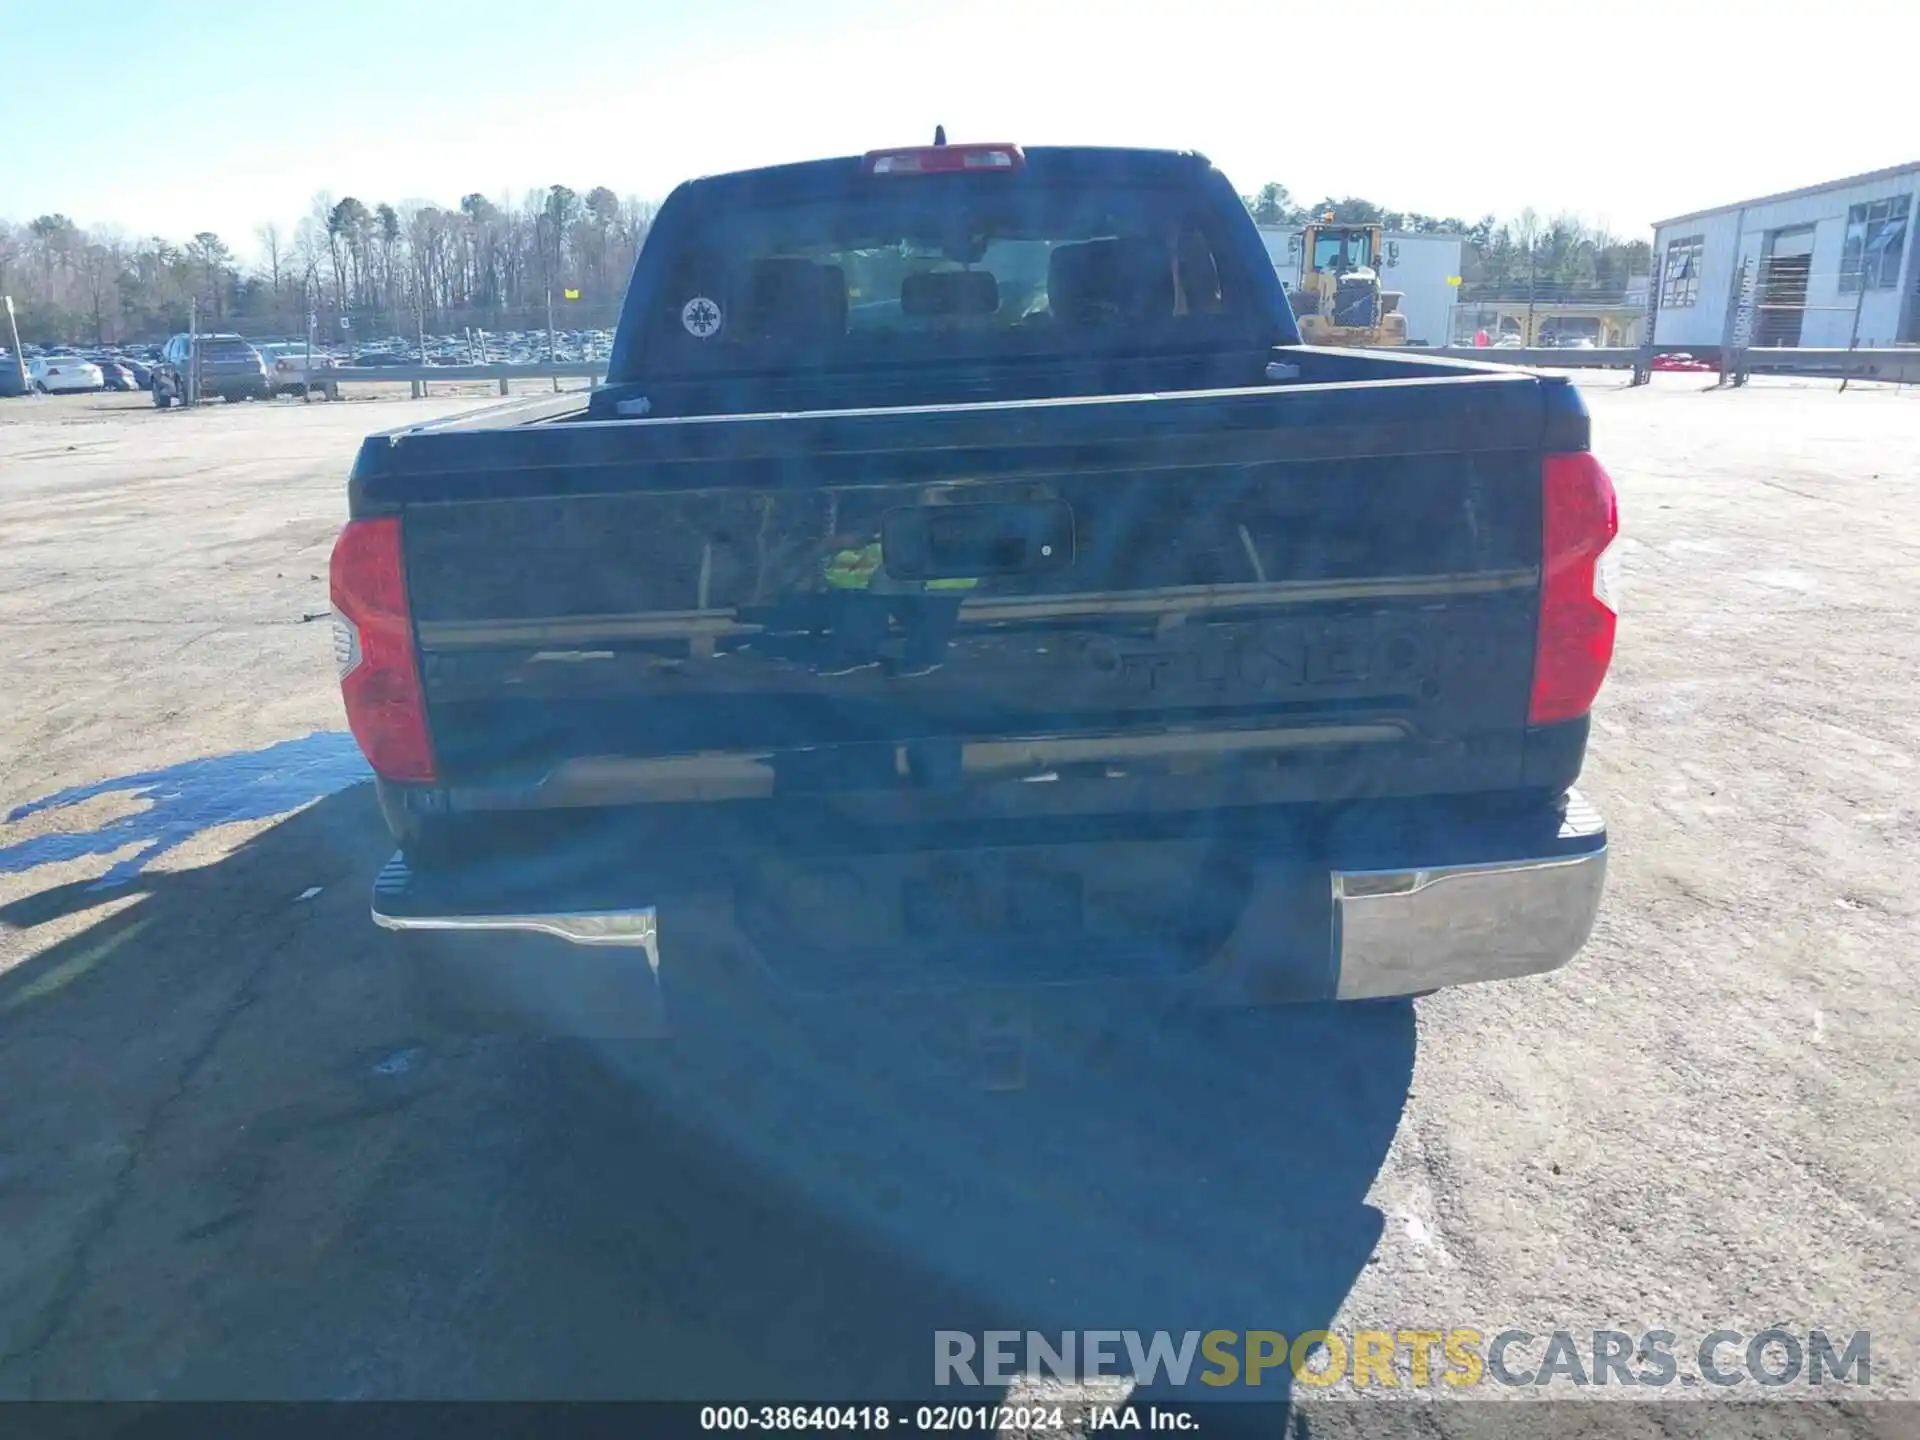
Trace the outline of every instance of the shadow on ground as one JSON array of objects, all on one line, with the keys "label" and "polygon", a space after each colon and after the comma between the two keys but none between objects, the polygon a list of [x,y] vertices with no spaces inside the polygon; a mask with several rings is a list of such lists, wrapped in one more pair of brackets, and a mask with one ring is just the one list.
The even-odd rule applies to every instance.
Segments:
[{"label": "shadow on ground", "polygon": [[198,833],[223,824],[272,818],[371,778],[368,766],[346,732],[315,732],[303,738],[281,742],[261,750],[210,757],[67,789],[15,808],[5,817],[9,826],[36,815],[62,811],[102,797],[117,796],[144,802],[140,808],[85,829],[54,831],[0,846],[0,874],[21,872],[50,863],[111,854],[137,845],[137,852],[116,862],[94,885],[104,889],[130,881],[155,860]]},{"label": "shadow on ground", "polygon": [[[0,1377],[2,1396],[903,1399],[932,1393],[936,1330],[1305,1330],[1328,1324],[1379,1240],[1382,1217],[1364,1201],[1405,1103],[1415,1044],[1407,1005],[1166,1016],[1117,1010],[1042,1034],[1026,1090],[986,1094],[956,1082],[916,1023],[873,1011],[802,1021],[774,1006],[696,1014],[668,1045],[584,1045],[471,1027],[417,980],[423,957],[443,974],[458,951],[410,952],[367,921],[368,886],[389,848],[367,785],[335,792],[200,870],[144,873],[109,895],[78,882],[0,907],[0,923],[24,930],[116,900],[117,909],[0,978]],[[165,848],[173,819],[113,832]],[[246,784],[258,811],[307,787]],[[183,778],[128,777],[162,799]]]}]

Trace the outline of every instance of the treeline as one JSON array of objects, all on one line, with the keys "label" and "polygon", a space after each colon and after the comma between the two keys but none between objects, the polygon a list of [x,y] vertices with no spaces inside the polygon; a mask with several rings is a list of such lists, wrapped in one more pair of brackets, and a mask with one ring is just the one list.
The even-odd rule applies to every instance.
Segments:
[{"label": "treeline", "polygon": [[1385,229],[1410,233],[1456,233],[1463,237],[1461,301],[1467,302],[1528,297],[1618,299],[1625,294],[1630,277],[1649,274],[1652,248],[1647,240],[1626,240],[1584,223],[1578,216],[1564,215],[1544,219],[1529,207],[1504,223],[1490,214],[1477,220],[1390,209],[1359,197],[1325,198],[1313,206],[1296,203],[1285,186],[1273,181],[1243,200],[1259,224],[1292,227],[1332,212],[1337,223],[1381,224]]},{"label": "treeline", "polygon": [[428,203],[368,204],[354,197],[316,196],[311,213],[290,229],[269,222],[256,230],[256,263],[243,267],[221,235],[203,231],[182,244],[158,236],[130,239],[111,227],[84,228],[62,214],[42,215],[20,226],[0,221],[0,291],[15,298],[23,342],[110,343],[154,340],[186,328],[191,316],[203,327],[257,335],[304,335],[310,313],[325,336],[342,334],[341,317],[355,336],[458,331],[466,327],[500,330],[544,328],[550,292],[561,328],[610,326],[653,213],[651,205],[598,186],[583,195],[557,184],[512,202],[469,193],[453,208]]},{"label": "treeline", "polygon": [[[652,205],[599,186],[584,193],[556,184],[513,201],[469,193],[453,208],[422,202],[368,204],[355,197],[316,196],[311,212],[290,229],[271,222],[255,231],[257,261],[243,267],[221,235],[203,231],[181,244],[159,236],[131,239],[111,227],[84,228],[62,214],[43,215],[17,226],[0,220],[0,292],[14,295],[23,339],[32,343],[109,343],[154,340],[186,328],[191,314],[203,327],[292,336],[304,334],[309,313],[327,337],[338,336],[345,316],[352,335],[542,328],[551,292],[562,329],[612,325],[630,270],[652,220]],[[1649,243],[1622,240],[1566,215],[1543,220],[1528,209],[1509,221],[1426,215],[1347,196],[1302,206],[1276,181],[1245,200],[1261,224],[1294,225],[1332,210],[1337,220],[1412,232],[1456,232],[1464,237],[1462,301],[1526,296],[1615,298],[1650,267]]]}]

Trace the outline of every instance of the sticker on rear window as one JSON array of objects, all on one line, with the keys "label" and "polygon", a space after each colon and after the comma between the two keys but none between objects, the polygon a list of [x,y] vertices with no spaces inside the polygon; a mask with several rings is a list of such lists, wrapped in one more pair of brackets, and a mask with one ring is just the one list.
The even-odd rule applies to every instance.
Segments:
[{"label": "sticker on rear window", "polygon": [[697,296],[686,302],[682,310],[682,322],[687,332],[697,338],[706,339],[719,332],[723,323],[723,315],[719,305],[706,297]]}]

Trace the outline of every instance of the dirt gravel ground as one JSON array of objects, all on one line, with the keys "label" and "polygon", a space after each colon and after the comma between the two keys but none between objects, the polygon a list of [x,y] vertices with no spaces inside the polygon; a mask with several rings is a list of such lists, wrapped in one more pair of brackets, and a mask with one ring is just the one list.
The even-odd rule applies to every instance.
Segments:
[{"label": "dirt gravel ground", "polygon": [[[134,397],[44,397],[0,406],[0,1397],[906,1398],[928,1389],[936,1329],[1526,1330],[1509,1368],[1530,1374],[1552,1332],[1672,1330],[1681,1374],[1666,1388],[1478,1385],[1474,1398],[1920,1399],[1919,1037],[1914,984],[1916,584],[1920,584],[1920,392],[1764,380],[1724,393],[1677,374],[1638,391],[1600,374],[1581,380],[1622,499],[1625,617],[1583,784],[1611,822],[1611,887],[1592,946],[1561,974],[1386,1006],[1193,1019],[1114,1015],[1038,1061],[1024,1092],[972,1092],[881,1023],[827,1039],[768,1015],[682,1059],[476,1024],[366,912],[369,881],[389,848],[339,717],[323,579],[352,449],[362,432],[475,405],[474,397],[150,411]],[[1689,1385],[1694,1347],[1713,1331],[1872,1332],[1867,1385]],[[1737,1433],[1911,1433],[1920,1410],[1744,1411]],[[1699,1407],[1655,1403],[1606,1433],[1698,1433]],[[1463,1433],[1469,1407],[1425,1407],[1419,1433]],[[1315,1403],[1319,1434],[1357,1412]]]}]

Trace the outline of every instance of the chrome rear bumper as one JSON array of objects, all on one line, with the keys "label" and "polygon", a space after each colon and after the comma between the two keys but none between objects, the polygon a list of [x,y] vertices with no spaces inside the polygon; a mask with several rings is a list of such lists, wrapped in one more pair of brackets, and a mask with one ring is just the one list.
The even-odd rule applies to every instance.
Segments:
[{"label": "chrome rear bumper", "polygon": [[434,916],[383,914],[376,896],[372,917],[379,927],[397,931],[514,931],[543,934],[584,946],[650,947],[656,934],[653,908],[606,912],[466,914]]},{"label": "chrome rear bumper", "polygon": [[1607,850],[1603,847],[1577,855],[1448,868],[1336,873],[1332,876],[1338,999],[1354,999],[1416,994],[1457,984],[1518,977],[1553,970],[1567,963],[1584,945],[1592,929],[1604,887]]},{"label": "chrome rear bumper", "polygon": [[[1244,908],[1218,953],[1176,979],[1206,1003],[1255,1005],[1297,1000],[1383,998],[1551,971],[1570,961],[1591,934],[1604,888],[1608,840],[1601,815],[1574,791],[1550,808],[1457,832],[1443,827],[1418,839],[1399,824],[1385,824],[1313,865],[1294,854],[1263,855],[1252,863]],[[397,855],[375,883],[373,919],[392,930],[517,931],[543,934],[581,946],[642,948],[655,968],[675,965],[670,937],[663,958],[654,904],[625,904],[623,880],[614,889],[547,885],[533,891],[472,876],[449,894],[433,880],[413,876]],[[758,954],[771,972],[780,967],[741,925],[725,887],[705,884],[686,891],[706,918],[697,928],[740,954]],[[663,882],[659,897],[671,913],[679,887]]]}]

